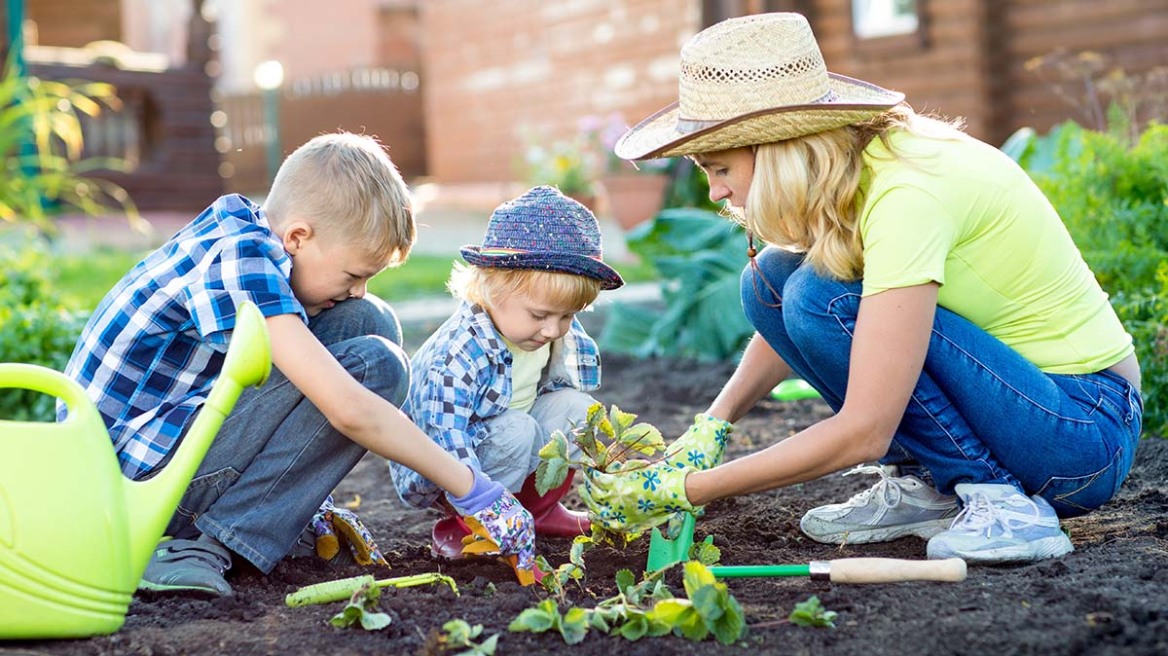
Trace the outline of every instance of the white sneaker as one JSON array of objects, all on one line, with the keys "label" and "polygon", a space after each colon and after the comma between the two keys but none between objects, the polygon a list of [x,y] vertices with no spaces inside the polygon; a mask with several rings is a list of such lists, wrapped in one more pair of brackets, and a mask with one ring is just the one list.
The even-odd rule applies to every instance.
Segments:
[{"label": "white sneaker", "polygon": [[835,544],[858,544],[889,541],[912,535],[927,539],[948,528],[958,510],[955,497],[941,494],[915,476],[894,477],[884,466],[862,465],[843,474],[870,473],[879,474],[881,478],[874,486],[854,496],[846,502],[813,508],[804,515],[800,523],[801,531],[816,542]]},{"label": "white sneaker", "polygon": [[949,529],[933,537],[927,545],[927,556],[931,559],[958,557],[970,562],[991,563],[1038,560],[1057,557],[1073,551],[1073,545],[1067,536],[1060,530],[1058,517],[1047,501],[1040,496],[1028,497],[1011,485],[997,484],[958,484],[955,488],[965,507]]}]

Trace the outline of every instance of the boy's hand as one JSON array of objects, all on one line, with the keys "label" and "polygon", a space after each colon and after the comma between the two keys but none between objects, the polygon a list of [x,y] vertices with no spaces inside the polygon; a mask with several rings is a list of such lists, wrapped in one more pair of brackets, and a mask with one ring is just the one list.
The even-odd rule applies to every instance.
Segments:
[{"label": "boy's hand", "polygon": [[709,469],[720,464],[728,438],[733,429],[732,424],[704,413],[695,416],[693,425],[681,436],[666,448],[667,460],[676,465],[681,463],[700,470]]},{"label": "boy's hand", "polygon": [[591,468],[584,468],[585,482],[578,490],[589,511],[589,519],[609,530],[626,533],[640,533],[669,520],[672,515],[685,511],[696,511],[685,493],[685,477],[694,469],[683,462],[667,462],[663,461],[644,467],[636,467],[634,462],[628,469],[607,473]]},{"label": "boy's hand", "polygon": [[460,515],[473,519],[480,525],[500,554],[505,556],[512,555],[516,557],[515,568],[517,572],[523,571],[530,572],[534,570],[534,521],[530,513],[502,485],[487,478],[482,472],[474,470],[474,482],[471,490],[465,497],[447,497],[448,501]]},{"label": "boy's hand", "polygon": [[311,521],[312,530],[316,536],[315,547],[317,555],[326,560],[331,560],[338,554],[343,543],[347,545],[355,561],[362,565],[379,564],[389,566],[368,529],[353,511],[343,508],[335,508],[330,494]]}]

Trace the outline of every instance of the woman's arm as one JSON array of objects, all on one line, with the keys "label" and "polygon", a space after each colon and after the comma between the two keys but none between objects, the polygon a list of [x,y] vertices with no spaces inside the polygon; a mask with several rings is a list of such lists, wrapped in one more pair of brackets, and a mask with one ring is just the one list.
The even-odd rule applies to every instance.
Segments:
[{"label": "woman's arm", "polygon": [[759,334],[755,333],[749,342],[735,371],[706,412],[712,416],[733,423],[742,417],[781,381],[790,374],[791,369]]},{"label": "woman's arm", "polygon": [[350,439],[378,455],[400,463],[414,470],[455,497],[462,497],[471,490],[473,479],[472,471],[424,434],[400,409],[357,382],[297,316],[288,314],[267,318],[274,365],[323,413],[333,427]]},{"label": "woman's arm", "polygon": [[849,364],[849,379],[845,400],[840,412],[764,450],[709,470],[690,473],[686,479],[686,494],[693,505],[702,505],[717,499],[799,483],[861,463],[877,459],[885,454],[922,371],[935,315],[938,285],[932,283],[885,291],[865,298],[861,301]]}]

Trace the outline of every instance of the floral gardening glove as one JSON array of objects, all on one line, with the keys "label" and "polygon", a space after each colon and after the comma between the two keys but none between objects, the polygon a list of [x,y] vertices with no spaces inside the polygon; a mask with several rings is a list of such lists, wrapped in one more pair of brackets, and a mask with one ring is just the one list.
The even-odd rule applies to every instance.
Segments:
[{"label": "floral gardening glove", "polygon": [[310,525],[315,536],[315,548],[317,555],[326,560],[331,560],[339,554],[341,545],[346,544],[356,563],[363,565],[379,564],[389,566],[368,529],[354,512],[348,509],[335,507],[330,494],[312,519]]},{"label": "floral gardening glove", "polygon": [[607,530],[625,533],[640,533],[667,521],[676,513],[696,510],[685,494],[685,477],[695,469],[684,462],[663,461],[644,467],[637,467],[635,461],[623,469],[608,473],[585,467],[585,482],[578,490],[589,511],[589,520],[600,524]]},{"label": "floral gardening glove", "polygon": [[666,448],[666,460],[676,463],[682,461],[689,466],[699,470],[709,469],[720,464],[728,438],[733,429],[732,424],[704,413],[695,416],[693,425],[681,436]]},{"label": "floral gardening glove", "polygon": [[447,499],[480,539],[468,541],[463,553],[485,553],[496,552],[506,556],[515,556],[513,566],[521,582],[534,571],[534,543],[535,535],[533,517],[506,488],[486,477],[482,472],[472,468],[474,481],[471,491],[462,497],[453,497],[448,494]]}]

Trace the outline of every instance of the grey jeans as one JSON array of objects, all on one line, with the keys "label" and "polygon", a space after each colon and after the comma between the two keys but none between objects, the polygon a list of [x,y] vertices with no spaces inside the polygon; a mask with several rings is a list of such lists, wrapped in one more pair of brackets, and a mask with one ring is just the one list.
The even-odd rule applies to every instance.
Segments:
[{"label": "grey jeans", "polygon": [[[221,428],[184,495],[166,533],[178,537],[192,537],[200,533],[210,535],[267,574],[287,554],[324,499],[365,454],[365,449],[336,431],[318,409],[275,368],[264,386],[245,390]],[[401,348],[401,327],[390,306],[372,295],[362,299],[349,299],[309,320],[309,328],[353,377],[380,396],[398,406],[404,401],[409,382],[409,360]]]},{"label": "grey jeans", "polygon": [[[530,412],[511,410],[486,421],[487,435],[475,449],[484,473],[491,479],[500,483],[512,492],[518,492],[529,475],[534,472],[540,461],[538,452],[550,439],[553,432],[559,430],[567,434],[574,425],[585,421],[588,409],[595,401],[589,394],[573,389],[563,389],[538,396]],[[575,459],[579,457],[579,448],[569,439],[569,457]]]}]

